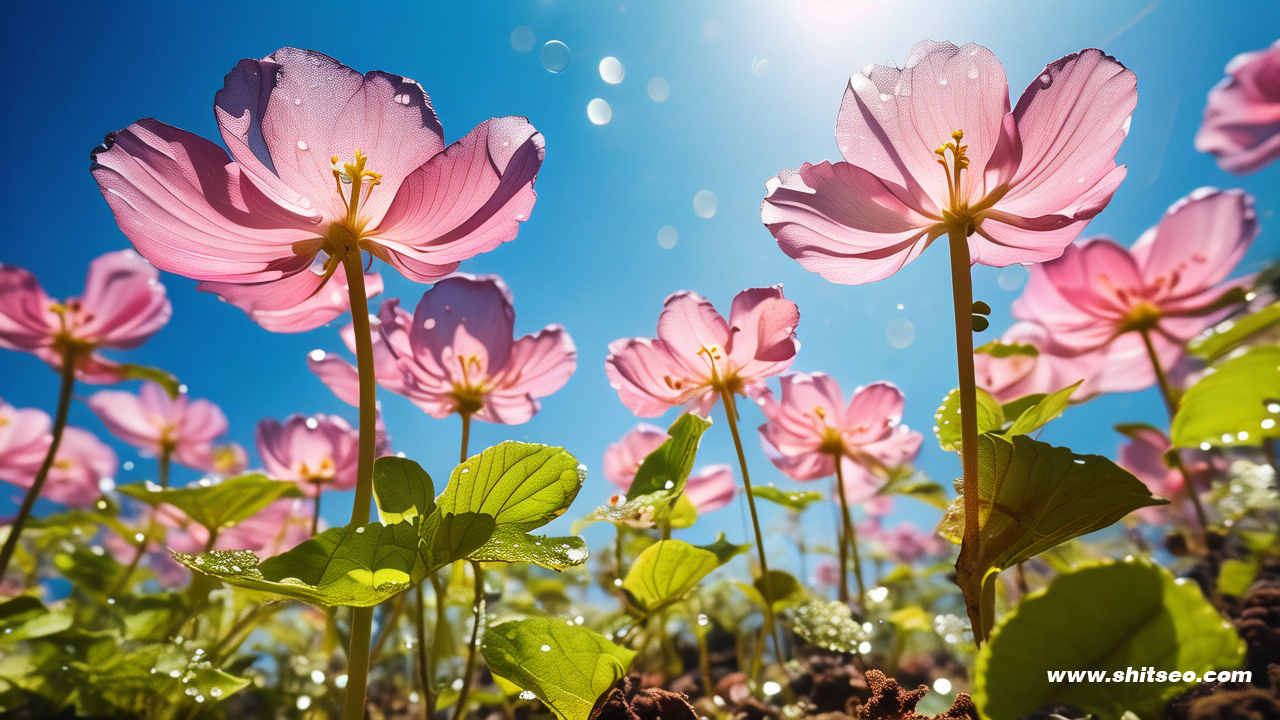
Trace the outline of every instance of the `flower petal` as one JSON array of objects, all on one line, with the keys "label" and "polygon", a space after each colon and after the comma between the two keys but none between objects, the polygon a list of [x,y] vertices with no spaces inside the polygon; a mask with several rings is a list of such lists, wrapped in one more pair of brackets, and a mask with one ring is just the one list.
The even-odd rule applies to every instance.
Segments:
[{"label": "flower petal", "polygon": [[465,370],[469,377],[477,379],[492,376],[505,366],[512,351],[515,314],[510,290],[498,275],[477,276],[459,273],[440,281],[423,295],[416,308],[409,334],[410,342],[416,353],[426,350],[445,371],[460,378],[465,369],[446,361],[446,348],[454,355],[454,362],[467,362],[473,356],[477,364]]},{"label": "flower petal", "polygon": [[1246,174],[1256,172],[1268,166],[1280,156],[1280,39],[1267,49],[1239,54],[1227,65],[1226,76],[1209,92],[1202,124],[1195,138],[1195,149],[1215,155],[1221,169],[1237,174]]},{"label": "flower petal", "polygon": [[1234,270],[1259,232],[1252,196],[1241,190],[1220,191],[1215,188],[1200,188],[1170,207],[1157,226],[1144,233],[1130,250],[1141,270],[1144,283],[1164,289],[1161,309],[1185,309],[1170,305],[1211,290]]},{"label": "flower petal", "polygon": [[31,352],[49,346],[59,326],[58,316],[51,309],[52,302],[44,292],[35,276],[25,269],[11,265],[0,265],[0,346],[11,350]]},{"label": "flower petal", "polygon": [[689,477],[683,493],[692,503],[700,515],[723,508],[732,501],[736,493],[736,484],[731,466],[726,464],[717,464],[704,467]]},{"label": "flower petal", "polygon": [[117,349],[129,349],[137,347],[162,328],[170,319],[172,310],[164,285],[159,282],[159,271],[131,249],[103,254],[92,261],[89,267],[84,294],[81,298],[75,336],[102,346]]},{"label": "flower petal", "polygon": [[[781,285],[765,288],[749,288],[738,293],[733,300],[730,315],[730,330],[724,347],[739,377],[746,382],[756,381],[783,371],[791,364],[800,346],[794,335],[800,319],[799,306],[784,297]],[[658,333],[662,336],[661,318]],[[721,320],[717,313],[714,319]]]},{"label": "flower petal", "polygon": [[[246,284],[205,281],[196,286],[199,291],[213,293],[246,312],[250,318],[268,331],[279,333],[295,333],[311,330],[330,322],[350,309],[349,288],[345,275],[338,271],[325,283],[323,276],[309,269],[281,279],[263,283]],[[382,292],[383,284],[380,274],[364,274],[366,297],[372,297]]]},{"label": "flower petal", "polygon": [[641,423],[629,431],[618,441],[610,444],[605,451],[603,461],[603,473],[607,481],[624,490],[628,490],[640,465],[647,456],[663,444],[670,437],[663,429],[647,423]]},{"label": "flower petal", "polygon": [[144,408],[142,398],[126,391],[105,390],[97,392],[90,396],[86,403],[113,436],[132,446],[153,454],[159,453],[159,441],[163,428],[157,426],[152,420],[152,416]]},{"label": "flower petal", "polygon": [[662,341],[645,338],[632,338],[615,341],[609,345],[609,354],[606,360],[606,374],[612,387],[617,390],[623,404],[639,417],[657,417],[671,407],[698,400],[701,408],[709,408],[715,397],[714,392],[698,379],[687,378],[685,366],[674,359],[668,345]]},{"label": "flower petal", "polygon": [[842,434],[846,443],[857,446],[887,439],[901,420],[906,398],[897,386],[890,382],[878,381],[855,391],[846,410],[842,413],[841,424]]},{"label": "flower petal", "polygon": [[658,321],[657,335],[675,361],[685,368],[685,373],[693,378],[707,379],[711,377],[711,360],[707,357],[708,353],[725,351],[731,336],[730,327],[709,301],[693,291],[678,291],[666,299]]},{"label": "flower petal", "polygon": [[519,424],[527,421],[540,409],[536,399],[550,395],[562,388],[576,369],[576,349],[568,333],[560,325],[551,325],[534,335],[525,336],[515,341],[506,364],[491,380],[495,388],[486,396],[485,409],[475,417],[487,421],[508,424]]},{"label": "flower petal", "polygon": [[316,350],[309,354],[307,360],[308,368],[342,401],[354,407],[359,407],[360,401],[359,378],[357,368],[339,356],[322,350]]},{"label": "flower petal", "polygon": [[1031,267],[1031,274],[1022,296],[1014,301],[1011,310],[1014,318],[1035,322],[1048,329],[1053,341],[1068,354],[1077,354],[1096,349],[1106,344],[1115,334],[1128,308],[1122,293],[1143,286],[1140,270],[1127,250],[1107,238],[1095,238],[1079,244],[1069,245],[1059,259]]},{"label": "flower petal", "polygon": [[424,264],[447,266],[490,250],[516,237],[520,223],[528,219],[536,199],[533,186],[545,153],[543,138],[524,117],[506,117],[489,120],[406,177],[382,221],[370,233],[372,240]]}]

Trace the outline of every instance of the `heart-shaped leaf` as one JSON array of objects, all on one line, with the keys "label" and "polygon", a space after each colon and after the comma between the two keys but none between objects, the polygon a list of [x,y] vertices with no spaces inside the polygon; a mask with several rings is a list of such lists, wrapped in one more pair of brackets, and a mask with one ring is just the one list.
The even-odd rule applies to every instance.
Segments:
[{"label": "heart-shaped leaf", "polygon": [[973,697],[984,718],[1010,720],[1031,714],[1048,702],[1064,703],[1104,718],[1118,718],[1128,710],[1143,718],[1162,718],[1166,702],[1195,681],[1166,681],[1170,671],[1200,675],[1206,671],[1237,668],[1243,659],[1243,643],[1232,628],[1204,598],[1195,583],[1173,578],[1167,571],[1144,561],[1092,565],[1059,575],[1048,588],[1023,600],[1004,618],[978,656]]},{"label": "heart-shaped leaf", "polygon": [[563,448],[527,443],[505,442],[487,449],[456,467],[445,490],[437,500],[438,507],[445,513],[459,514],[471,512],[485,514],[494,517],[495,527],[504,531],[514,529],[527,531],[543,526],[566,511],[576,496],[585,478],[585,467]]},{"label": "heart-shaped leaf", "polygon": [[634,651],[616,645],[590,629],[557,618],[537,617],[509,620],[489,626],[483,637],[480,651],[494,674],[535,695],[564,720],[588,720],[597,699],[625,675],[635,655]]},{"label": "heart-shaped leaf", "polygon": [[376,523],[355,527],[332,528],[284,553],[260,562],[254,553],[247,551],[215,551],[196,556],[174,553],[174,558],[189,568],[218,578],[238,587],[299,599],[316,605],[370,607],[390,598],[423,578],[428,570],[419,552],[419,529],[416,521],[385,526]]},{"label": "heart-shaped leaf", "polygon": [[763,499],[791,510],[802,512],[810,505],[823,499],[822,493],[815,491],[784,491],[772,485],[752,487],[752,495],[757,499]]},{"label": "heart-shaped leaf", "polygon": [[1171,439],[1175,447],[1259,445],[1266,439],[1280,437],[1280,346],[1259,346],[1225,362],[1203,377],[1184,394],[1171,428]]},{"label": "heart-shaped leaf", "polygon": [[428,473],[417,463],[410,459],[390,456],[376,458],[374,465],[373,488],[374,496],[382,523],[388,525],[430,515],[435,511],[434,486]]},{"label": "heart-shaped leaf", "polygon": [[421,524],[419,548],[426,566],[426,573],[430,574],[448,565],[468,558],[483,547],[495,534],[495,524],[492,515],[471,512],[458,514],[444,513],[438,509]]},{"label": "heart-shaped leaf", "polygon": [[1214,362],[1242,343],[1261,332],[1280,324],[1280,302],[1267,305],[1257,312],[1231,320],[1224,320],[1190,341],[1187,347],[1189,352],[1209,362]]},{"label": "heart-shaped leaf", "polygon": [[[936,412],[934,431],[943,450],[950,452],[960,452],[961,440],[960,405],[959,389],[952,389]],[[976,394],[978,417],[977,422],[979,434],[1001,430],[1005,422],[1002,406],[995,398],[981,388],[976,388]]]},{"label": "heart-shaped leaf", "polygon": [[668,429],[669,438],[643,460],[627,493],[628,500],[663,490],[669,490],[678,495],[682,491],[693,468],[702,434],[712,425],[711,421],[691,413],[684,413]]},{"label": "heart-shaped leaf", "polygon": [[1011,435],[1027,434],[1038,429],[1059,416],[1067,408],[1072,394],[1084,381],[1080,380],[1074,384],[1045,396],[1035,403],[1024,409],[1017,416],[1011,416],[1005,411],[1006,420],[1012,419],[1012,425],[1005,431],[1005,435]]},{"label": "heart-shaped leaf", "polygon": [[649,614],[680,600],[704,578],[734,556],[740,546],[729,545],[721,535],[716,544],[708,547],[697,547],[679,540],[664,540],[647,547],[633,562],[621,586],[632,604],[643,613]]},{"label": "heart-shaped leaf", "polygon": [[[1142,482],[1107,458],[1094,455],[1077,455],[1067,448],[1055,447],[1020,434],[1009,438],[990,433],[979,436],[978,448],[980,517],[979,546],[963,545],[957,566],[957,581],[964,594],[976,634],[983,638],[994,620],[994,573],[1080,535],[1106,527],[1140,507],[1165,504],[1169,501],[1155,498]],[[953,502],[939,526],[940,534],[959,544],[964,532],[963,496]]]},{"label": "heart-shaped leaf", "polygon": [[152,484],[136,483],[117,487],[121,493],[153,506],[168,504],[178,508],[192,520],[210,531],[215,532],[249,518],[274,501],[284,497],[297,497],[302,494],[294,483],[272,480],[260,474],[250,474],[229,478],[212,485],[163,490]]}]

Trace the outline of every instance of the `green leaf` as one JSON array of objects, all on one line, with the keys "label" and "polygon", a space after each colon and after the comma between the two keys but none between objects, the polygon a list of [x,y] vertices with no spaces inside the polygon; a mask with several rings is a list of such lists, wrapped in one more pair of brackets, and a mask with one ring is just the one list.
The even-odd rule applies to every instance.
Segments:
[{"label": "green leaf", "polygon": [[815,599],[785,610],[783,616],[791,625],[792,631],[814,646],[835,652],[850,653],[858,652],[859,644],[868,639],[860,624],[853,619],[850,608],[845,603]]},{"label": "green leaf", "polygon": [[557,571],[584,564],[588,557],[588,551],[584,540],[577,536],[555,537],[538,536],[507,528],[496,531],[483,546],[467,555],[470,559],[481,562],[529,563]]},{"label": "green leaf", "polygon": [[1228,559],[1223,562],[1219,573],[1217,589],[1221,594],[1236,597],[1243,597],[1258,575],[1260,568],[1260,561],[1252,556],[1244,559]]},{"label": "green leaf", "polygon": [[881,487],[877,494],[882,495],[898,494],[912,497],[944,511],[949,505],[950,501],[943,486],[929,479],[923,471],[917,471],[904,465],[906,472],[900,473],[896,471],[892,472],[890,480],[885,485]]},{"label": "green leaf", "polygon": [[663,490],[670,490],[677,494],[682,492],[695,461],[701,437],[707,428],[711,426],[711,421],[691,413],[684,413],[668,429],[669,438],[643,460],[627,493],[628,500]]},{"label": "green leaf", "polygon": [[801,512],[814,502],[821,501],[824,497],[822,493],[815,491],[784,491],[772,485],[752,487],[752,495],[757,499],[763,499],[794,511]]},{"label": "green leaf", "polygon": [[254,553],[247,551],[215,551],[197,556],[174,553],[174,557],[185,566],[236,586],[302,600],[320,606],[343,606],[370,607],[392,597],[423,578],[428,571],[418,551],[419,542],[418,523],[399,523],[388,526],[372,523],[364,526],[332,528],[284,553],[260,562]]},{"label": "green leaf", "polygon": [[678,601],[704,578],[724,563],[715,551],[694,546],[679,540],[663,540],[649,547],[641,553],[632,564],[621,586],[633,604],[643,612],[649,614]]},{"label": "green leaf", "polygon": [[541,527],[566,511],[576,496],[585,478],[585,467],[563,448],[509,441],[487,449],[456,467],[446,488],[437,501],[439,508],[445,513],[459,514],[473,512],[492,516],[498,530],[516,529],[525,531]]},{"label": "green leaf", "polygon": [[615,524],[641,529],[653,528],[656,524],[667,520],[672,517],[678,495],[672,489],[659,491],[627,500],[615,505],[611,504],[599,507],[573,523],[570,531],[576,535],[585,527],[596,522],[605,521]]},{"label": "green leaf", "polygon": [[49,611],[39,599],[28,595],[21,595],[0,604],[0,644],[49,636],[66,630],[74,624],[74,617],[71,610]]},{"label": "green leaf", "polygon": [[[1141,481],[1103,456],[1077,455],[1067,448],[1055,447],[1020,434],[1008,438],[989,432],[978,437],[980,533],[978,547],[963,545],[957,568],[957,583],[962,588],[976,632],[989,630],[993,615],[994,595],[984,599],[983,592],[994,592],[994,573],[1033,556],[1070,539],[1106,527],[1140,507],[1165,504],[1169,501],[1155,498]],[[963,495],[954,500],[939,526],[940,534],[959,544],[964,532]]]},{"label": "green leaf", "polygon": [[373,491],[381,522],[388,525],[430,515],[435,511],[434,487],[431,477],[419,464],[406,458],[385,456],[375,459],[373,474]]},{"label": "green leaf", "polygon": [[1005,433],[1010,436],[1031,433],[1061,415],[1068,405],[1072,394],[1084,381],[1080,380],[1069,386],[1047,395],[1042,399],[1019,414]]},{"label": "green leaf", "polygon": [[1016,356],[1022,356],[1035,357],[1039,355],[1038,347],[1030,344],[1012,343],[1006,344],[999,340],[994,340],[974,349],[974,353],[988,354],[997,358],[1004,358]]},{"label": "green leaf", "polygon": [[[793,575],[782,570],[771,569],[769,572],[770,586],[773,604],[775,611],[794,605],[802,601],[806,596],[805,589]],[[753,589],[759,594],[760,604],[763,608],[765,595],[764,576],[756,578],[752,584]]]},{"label": "green leaf", "polygon": [[1205,444],[1222,447],[1241,445],[1258,446],[1267,438],[1280,438],[1280,346],[1259,346],[1225,362],[1203,377],[1184,394],[1171,428],[1171,439],[1175,447],[1196,447]]},{"label": "green leaf", "polygon": [[721,531],[717,533],[716,541],[708,545],[696,546],[699,549],[711,552],[716,556],[720,565],[724,565],[738,555],[749,552],[752,544],[734,544],[727,541],[725,533]]},{"label": "green leaf", "polygon": [[691,527],[696,524],[698,515],[696,507],[688,497],[682,493],[675,501],[666,520],[672,529],[682,529]]},{"label": "green leaf", "polygon": [[[933,428],[942,449],[949,452],[960,452],[961,434],[959,389],[953,389],[948,394],[935,414],[936,424]],[[981,388],[976,388],[976,394],[978,417],[977,422],[979,434],[1000,430],[1005,422],[1002,406],[994,397]]]},{"label": "green leaf", "polygon": [[181,386],[177,378],[171,373],[159,368],[124,363],[120,365],[118,371],[124,380],[138,380],[151,381],[162,387],[172,399],[176,399],[181,392]]},{"label": "green leaf", "polygon": [[249,518],[272,502],[283,497],[297,497],[302,494],[294,483],[272,480],[260,474],[249,474],[226,479],[216,484],[176,489],[160,489],[151,483],[135,483],[117,487],[122,493],[152,506],[168,504],[178,508],[193,521],[214,532]]},{"label": "green leaf", "polygon": [[635,655],[634,651],[618,646],[592,630],[555,618],[540,617],[504,621],[490,626],[484,634],[480,651],[491,671],[522,689],[533,693],[563,720],[588,720],[597,699],[625,675]]},{"label": "green leaf", "polygon": [[431,573],[460,560],[467,559],[482,548],[495,534],[495,524],[492,515],[471,512],[459,514],[445,513],[438,510],[421,523],[419,549],[427,566],[426,573]]},{"label": "green leaf", "polygon": [[1188,342],[1188,351],[1210,363],[1214,362],[1242,343],[1261,332],[1280,324],[1280,303],[1273,303],[1254,313],[1231,320],[1225,320]]},{"label": "green leaf", "polygon": [[1028,409],[1042,401],[1048,395],[1045,393],[1033,393],[1015,399],[1003,404],[1002,409],[1006,422],[1014,422]]},{"label": "green leaf", "polygon": [[[1167,700],[1195,683],[1123,681],[1127,670],[1152,667],[1158,672],[1223,670],[1240,666],[1245,646],[1231,627],[1204,598],[1195,583],[1173,578],[1167,571],[1144,561],[1087,566],[1058,576],[1049,587],[1024,599],[1002,622],[978,654],[973,697],[983,716],[995,720],[1009,720],[1030,714],[1047,702],[1064,703],[1111,720],[1129,711],[1143,718],[1162,718]],[[1109,681],[1049,681],[1049,671],[1103,672]]]}]

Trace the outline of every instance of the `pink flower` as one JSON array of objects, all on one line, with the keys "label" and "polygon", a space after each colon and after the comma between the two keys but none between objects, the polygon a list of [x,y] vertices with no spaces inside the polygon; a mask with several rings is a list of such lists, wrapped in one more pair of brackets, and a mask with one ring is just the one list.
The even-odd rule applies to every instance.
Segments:
[{"label": "pink flower", "polygon": [[[63,504],[78,507],[92,507],[101,495],[103,482],[112,480],[116,472],[118,460],[115,451],[90,432],[74,426],[69,426],[64,429],[55,459],[41,491],[41,496]],[[29,474],[12,473],[2,479],[22,488],[31,488],[39,468],[38,462]],[[47,435],[44,446],[47,453],[49,439]]]},{"label": "pink flower", "polygon": [[947,233],[947,217],[967,232],[972,262],[996,266],[1043,261],[1056,257],[1108,203],[1127,171],[1113,162],[1137,100],[1135,74],[1097,49],[1084,50],[1051,63],[1025,91],[1011,113],[1004,68],[986,47],[926,41],[914,46],[905,69],[877,64],[851,76],[837,120],[836,140],[845,162],[807,164],[769,180],[761,217],[783,251],[807,269],[841,284],[860,284],[884,279],[914,259],[935,239]]},{"label": "pink flower", "polygon": [[18,409],[0,400],[0,479],[17,484],[24,482],[29,486],[42,465],[49,448],[51,421],[48,415],[41,410],[32,408]]},{"label": "pink flower", "polygon": [[[153,572],[160,586],[164,588],[176,588],[186,584],[190,577],[190,572],[173,558],[169,550],[150,541],[137,565]],[[130,537],[122,537],[116,530],[109,527],[103,534],[103,545],[117,562],[126,566],[132,563],[138,552],[138,537],[145,538],[144,532],[148,529],[148,519],[136,518],[132,523],[122,518],[120,528],[127,530]],[[169,506],[163,506],[156,514],[156,519],[161,520],[167,513],[180,514]],[[183,547],[193,547],[189,542],[185,543],[180,531],[176,531],[176,542]],[[193,552],[198,552],[203,548],[196,546]]]},{"label": "pink flower", "polygon": [[[624,492],[630,489],[635,475],[644,459],[670,437],[666,432],[655,426],[641,422],[616,442],[609,445],[605,451],[603,470],[606,479]],[[689,476],[683,494],[689,498],[699,514],[708,513],[728,505],[736,495],[736,485],[731,465],[716,464],[703,467]]]},{"label": "pink flower", "polygon": [[762,389],[764,378],[784,371],[793,360],[800,346],[794,335],[800,316],[797,305],[784,297],[781,286],[742,290],[733,300],[728,324],[707,300],[692,291],[682,291],[667,297],[658,322],[657,339],[640,338],[622,339],[611,343],[605,369],[612,387],[619,392],[620,400],[639,417],[655,417],[674,405],[687,405],[702,416],[708,414],[722,391],[749,394]]},{"label": "pink flower", "polygon": [[213,463],[212,472],[223,477],[230,477],[242,474],[248,466],[248,458],[247,453],[241,445],[233,441],[213,448],[212,457]]},{"label": "pink flower", "polygon": [[[277,555],[311,538],[311,527],[314,505],[312,501],[299,498],[284,498],[271,503],[251,517],[233,526],[220,530],[212,548],[216,550],[251,550],[263,558]],[[208,530],[202,526],[189,520],[182,512],[168,505],[162,505],[156,514],[157,521],[169,528],[165,542],[169,548],[178,552],[193,554],[204,552],[208,541]]]},{"label": "pink flower", "polygon": [[[111,135],[93,152],[91,169],[122,230],[142,253],[163,270],[202,280],[200,289],[222,295],[270,326],[269,313],[285,312],[311,299],[347,252],[368,251],[417,282],[432,282],[452,272],[459,262],[513,239],[535,203],[533,184],[544,155],[544,140],[523,117],[490,119],[446,149],[441,125],[422,86],[408,78],[377,71],[362,75],[325,55],[286,47],[261,60],[244,59],[229,73],[215,99],[215,114],[231,156],[208,140],[147,118]],[[319,302],[284,324],[292,331],[320,325],[344,311],[346,302]]]},{"label": "pink flower", "polygon": [[911,564],[927,557],[943,556],[947,554],[947,548],[939,538],[933,533],[922,531],[913,523],[909,521],[900,522],[893,530],[886,530],[882,527],[879,518],[869,518],[859,525],[858,530],[859,534],[878,543],[883,551],[899,563]]},{"label": "pink flower", "polygon": [[1148,331],[1162,363],[1175,363],[1187,341],[1222,318],[1232,307],[1218,302],[1237,282],[1222,284],[1244,255],[1258,231],[1252,197],[1240,190],[1222,191],[1203,187],[1175,203],[1156,226],[1145,232],[1129,251],[1107,238],[1094,238],[1069,247],[1059,259],[1031,268],[1031,275],[1023,294],[1012,306],[1013,317],[1041,324],[1065,354],[1079,354],[1107,347],[1132,359],[1146,351],[1140,331]]},{"label": "pink flower", "polygon": [[[1142,345],[1124,345],[1113,343],[1097,350],[1075,355],[1053,342],[1047,329],[1033,322],[1018,322],[1008,329],[999,341],[1005,345],[1029,345],[1036,348],[1037,355],[1016,354],[1002,357],[986,352],[975,354],[974,360],[977,385],[1003,403],[1028,395],[1055,392],[1082,380],[1082,384],[1071,396],[1072,402],[1082,402],[1102,393],[1138,391],[1155,383],[1155,375]],[[1161,356],[1172,363],[1171,357]]]},{"label": "pink flower", "polygon": [[823,373],[793,373],[781,377],[781,402],[775,400],[770,392],[759,400],[769,422],[759,427],[761,443],[766,455],[777,468],[794,480],[807,481],[835,475],[837,455],[842,465],[847,500],[854,505],[870,499],[884,482],[875,476],[914,460],[924,436],[900,424],[905,400],[903,393],[892,383],[878,382],[856,389],[848,405],[844,404],[840,388],[835,379]]},{"label": "pink flower", "polygon": [[1202,125],[1195,138],[1196,150],[1214,154],[1221,168],[1235,174],[1247,174],[1263,169],[1280,156],[1280,39],[1267,49],[1239,54],[1226,66],[1226,76],[1209,92]]},{"label": "pink flower", "polygon": [[359,438],[358,432],[339,416],[319,414],[309,417],[294,413],[283,424],[272,418],[260,420],[255,433],[258,452],[269,475],[275,479],[296,482],[308,497],[314,497],[325,489],[346,490],[355,487]]},{"label": "pink flower", "polygon": [[823,587],[834,587],[839,585],[841,578],[839,562],[833,558],[828,557],[822,559],[815,568],[810,580],[811,584]]},{"label": "pink flower", "polygon": [[97,353],[98,348],[129,349],[138,347],[167,323],[173,311],[163,285],[158,282],[158,271],[133,251],[107,252],[90,263],[83,296],[59,302],[50,299],[30,272],[12,265],[0,265],[0,347],[33,353],[57,370],[61,368],[64,353],[75,352],[76,378],[86,382],[102,384],[118,382],[123,379],[119,365]]},{"label": "pink flower", "polygon": [[[509,289],[497,275],[477,276],[458,273],[439,282],[422,297],[412,317],[395,299],[385,301],[380,309],[374,341],[376,379],[387,389],[405,397],[436,419],[462,412],[486,423],[523,424],[541,409],[539,399],[560,390],[576,369],[576,349],[564,327],[551,324],[536,334],[513,339],[515,313]],[[358,376],[354,367],[340,358],[317,350],[308,357],[309,366],[341,400],[358,405]],[[354,328],[348,325],[341,334],[348,347],[354,350]]]},{"label": "pink flower", "polygon": [[[311,273],[302,273],[271,283],[256,285],[206,282],[201,284],[201,289],[217,293],[220,298],[244,310],[251,319],[270,332],[283,333],[299,333],[324,325],[349,309],[349,285],[344,274],[340,273],[331,278],[327,287],[312,290],[315,280],[307,275],[324,274],[318,262]],[[383,292],[383,282],[379,273],[364,274],[366,296],[371,297]]]},{"label": "pink flower", "polygon": [[173,399],[158,384],[147,382],[142,385],[137,396],[124,391],[106,390],[97,392],[88,399],[87,404],[114,436],[152,456],[169,455],[180,464],[199,470],[212,471],[215,466],[213,441],[228,430],[227,418],[216,404],[204,399],[190,400],[185,393]]}]

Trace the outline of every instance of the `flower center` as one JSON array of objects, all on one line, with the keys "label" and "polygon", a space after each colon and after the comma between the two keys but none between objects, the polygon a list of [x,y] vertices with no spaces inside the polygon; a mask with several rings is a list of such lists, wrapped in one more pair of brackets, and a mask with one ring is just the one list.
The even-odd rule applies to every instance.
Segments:
[{"label": "flower center", "polygon": [[336,191],[347,209],[346,218],[331,223],[325,231],[323,249],[328,255],[324,262],[324,273],[326,281],[336,270],[347,253],[352,251],[359,252],[362,233],[369,219],[360,217],[360,210],[367,202],[375,186],[381,184],[382,175],[366,168],[367,156],[357,148],[354,152],[354,162],[344,162],[336,155],[331,158]]},{"label": "flower center", "polygon": [[[703,347],[696,353],[700,356],[705,356],[711,372],[709,385],[718,391],[726,391],[732,394],[741,393],[743,386],[741,379],[734,373],[727,373],[722,376],[717,368],[716,361],[723,359],[718,346]],[[668,385],[680,390],[679,383],[673,387],[668,378]]]},{"label": "flower center", "polygon": [[331,458],[326,457],[321,460],[317,468],[313,471],[305,461],[301,463],[299,469],[299,474],[308,481],[319,484],[333,480],[335,472],[335,465]]},{"label": "flower center", "polygon": [[1120,324],[1120,328],[1117,334],[1121,334],[1132,331],[1150,331],[1157,327],[1162,316],[1161,311],[1153,305],[1144,301],[1140,301],[1131,307],[1122,319]]},{"label": "flower center", "polygon": [[953,140],[936,149],[937,161],[943,168],[947,178],[949,197],[949,206],[943,209],[943,216],[948,226],[964,230],[966,237],[976,231],[975,215],[962,195],[961,184],[963,171],[969,167],[970,161],[966,154],[968,146],[960,144],[965,132],[959,128],[951,134]]},{"label": "flower center", "polygon": [[457,406],[457,411],[461,414],[472,415],[484,408],[484,396],[490,391],[484,382],[473,384],[469,374],[473,368],[478,375],[484,372],[479,359],[476,355],[457,358],[462,374],[462,381],[453,383],[451,395]]}]

